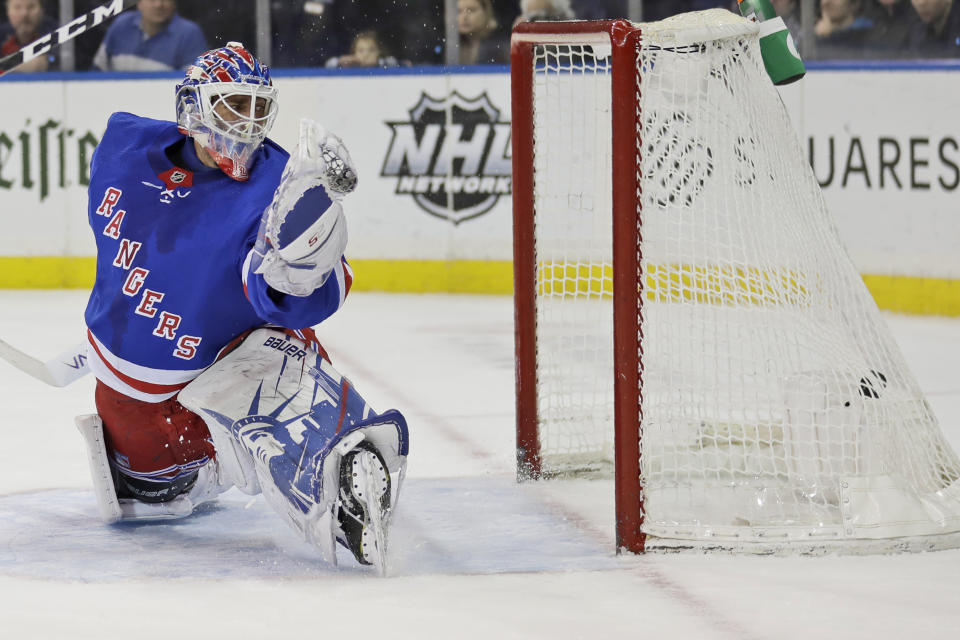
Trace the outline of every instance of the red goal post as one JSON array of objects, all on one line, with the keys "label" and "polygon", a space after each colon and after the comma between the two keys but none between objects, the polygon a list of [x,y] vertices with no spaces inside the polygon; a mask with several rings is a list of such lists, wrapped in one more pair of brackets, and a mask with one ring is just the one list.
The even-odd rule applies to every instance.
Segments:
[{"label": "red goal post", "polygon": [[[627,20],[597,22],[523,23],[515,28],[511,46],[513,150],[514,263],[516,354],[518,474],[525,478],[538,478],[543,472],[538,432],[535,318],[536,262],[533,237],[534,213],[533,155],[534,147],[533,107],[534,45],[567,43],[613,45],[611,112],[614,179],[617,185],[639,184],[636,161],[636,132],[639,124],[635,96],[639,88],[634,70],[640,30]],[[639,406],[639,382],[635,359],[639,348],[636,298],[632,296],[614,297],[615,315],[624,320],[614,326],[616,412],[615,449],[617,545],[635,552],[643,551],[644,537],[640,528],[643,518],[642,497],[639,484],[639,416],[626,408]],[[620,189],[613,192],[613,224],[624,227],[624,233],[614,233],[614,262],[623,267],[613,271],[614,291],[637,291],[639,286],[636,237],[638,201],[634,190]]]}]

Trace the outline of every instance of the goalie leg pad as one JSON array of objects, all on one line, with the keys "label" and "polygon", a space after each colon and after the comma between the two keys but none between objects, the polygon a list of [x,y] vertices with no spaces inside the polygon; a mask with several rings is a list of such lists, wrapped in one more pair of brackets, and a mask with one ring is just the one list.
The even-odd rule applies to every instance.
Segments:
[{"label": "goalie leg pad", "polygon": [[238,348],[213,365],[181,391],[179,401],[205,419],[220,452],[220,443],[232,439],[231,450],[252,470],[267,501],[302,538],[316,545],[327,560],[335,564],[334,537],[342,534],[337,521],[341,459],[365,440],[379,452],[391,478],[390,503],[394,505],[404,473],[408,448],[408,434],[405,420],[396,410],[377,415],[348,380],[319,355],[277,330],[261,329],[252,333]]},{"label": "goalie leg pad", "polygon": [[85,442],[93,486],[100,516],[104,523],[111,524],[122,521],[162,520],[182,518],[190,515],[196,507],[215,498],[230,487],[221,482],[216,463],[211,461],[198,470],[188,490],[165,502],[148,503],[132,498],[119,498],[116,491],[115,478],[117,473],[110,463],[106,446],[101,418],[96,414],[77,416],[75,423]]},{"label": "goalie leg pad", "polygon": [[114,486],[112,472],[109,463],[104,439],[101,418],[96,414],[76,416],[75,424],[83,437],[86,445],[88,463],[90,468],[94,491],[101,519],[108,524],[119,521],[122,517],[122,513]]}]

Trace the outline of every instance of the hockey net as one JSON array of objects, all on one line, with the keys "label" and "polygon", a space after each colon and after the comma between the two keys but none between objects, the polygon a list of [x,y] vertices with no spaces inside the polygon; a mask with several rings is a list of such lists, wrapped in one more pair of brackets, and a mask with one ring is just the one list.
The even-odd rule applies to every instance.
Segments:
[{"label": "hockey net", "polygon": [[685,14],[658,23],[541,23],[519,27],[512,42],[519,475],[525,477],[588,472],[615,473],[618,546],[633,550],[686,547],[764,552],[811,553],[834,549],[855,553],[960,546],[960,461],[946,440],[841,241],[782,104],[762,65],[756,25],[722,9]]}]

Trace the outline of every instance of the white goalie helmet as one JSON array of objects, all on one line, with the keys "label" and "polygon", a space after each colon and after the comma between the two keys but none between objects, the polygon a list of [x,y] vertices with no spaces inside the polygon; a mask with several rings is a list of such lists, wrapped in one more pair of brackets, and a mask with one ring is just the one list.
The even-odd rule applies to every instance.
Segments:
[{"label": "white goalie helmet", "polygon": [[197,58],[187,70],[185,79],[176,87],[176,101],[177,121],[180,131],[196,140],[213,158],[219,167],[232,178],[241,181],[247,180],[256,154],[272,127],[278,111],[277,90],[273,85],[268,69],[238,42],[231,42],[225,47],[208,51]]}]

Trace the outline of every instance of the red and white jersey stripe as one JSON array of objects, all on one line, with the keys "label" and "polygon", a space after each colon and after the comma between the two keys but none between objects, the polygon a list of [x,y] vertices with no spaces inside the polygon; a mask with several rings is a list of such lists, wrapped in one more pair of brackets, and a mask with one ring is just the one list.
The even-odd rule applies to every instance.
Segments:
[{"label": "red and white jersey stripe", "polygon": [[162,401],[174,396],[205,369],[181,370],[153,369],[132,363],[113,354],[88,329],[88,340],[91,347],[88,352],[88,364],[95,377],[113,389],[132,398],[153,403]]}]

